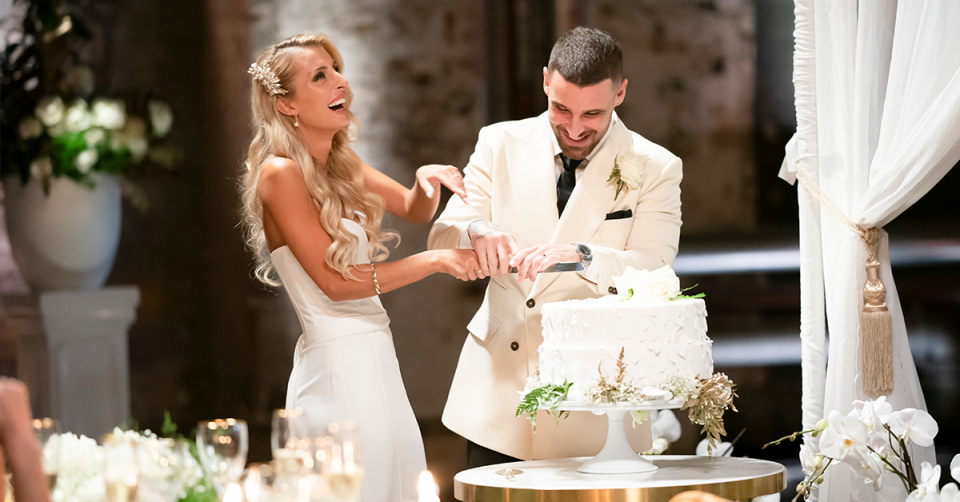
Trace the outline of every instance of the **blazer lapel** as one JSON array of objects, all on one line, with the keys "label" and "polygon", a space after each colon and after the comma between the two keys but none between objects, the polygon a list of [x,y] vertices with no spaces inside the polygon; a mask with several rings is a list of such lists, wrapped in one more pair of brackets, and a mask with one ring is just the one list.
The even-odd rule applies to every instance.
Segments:
[{"label": "blazer lapel", "polygon": [[515,206],[517,208],[524,235],[522,239],[518,237],[518,245],[522,248],[549,241],[558,223],[554,154],[552,143],[547,135],[550,129],[546,118],[543,114],[533,127],[515,136],[506,136],[505,150]]},{"label": "blazer lapel", "polygon": [[[614,200],[615,185],[607,180],[613,167],[616,156],[630,149],[632,140],[626,127],[618,120],[610,126],[614,128],[607,140],[592,158],[578,181],[569,201],[549,241],[552,244],[565,244],[590,241],[607,214],[626,195],[622,191],[617,201]],[[536,296],[556,280],[560,274],[556,273],[539,274],[533,285],[530,296]]]}]

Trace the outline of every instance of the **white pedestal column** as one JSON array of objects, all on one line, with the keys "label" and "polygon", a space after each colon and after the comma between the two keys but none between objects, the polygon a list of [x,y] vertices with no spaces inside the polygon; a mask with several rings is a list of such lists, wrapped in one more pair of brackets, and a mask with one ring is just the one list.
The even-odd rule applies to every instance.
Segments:
[{"label": "white pedestal column", "polygon": [[40,297],[40,308],[48,345],[51,415],[60,419],[63,430],[96,438],[128,420],[130,415],[130,386],[129,382],[128,329],[135,320],[140,298],[139,288],[135,286],[107,287],[98,291],[70,291],[42,293]]}]

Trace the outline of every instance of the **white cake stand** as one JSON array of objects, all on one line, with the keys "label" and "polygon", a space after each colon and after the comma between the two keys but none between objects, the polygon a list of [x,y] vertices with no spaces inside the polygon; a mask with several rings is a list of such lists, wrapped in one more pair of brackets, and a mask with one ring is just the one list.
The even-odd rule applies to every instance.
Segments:
[{"label": "white cake stand", "polygon": [[659,468],[636,453],[629,444],[624,428],[624,420],[628,413],[635,410],[652,410],[677,409],[682,407],[683,402],[679,400],[658,400],[639,403],[620,403],[586,404],[573,401],[563,401],[558,410],[569,411],[590,411],[596,414],[606,414],[608,418],[608,433],[604,447],[596,456],[582,464],[576,471],[583,473],[596,474],[620,474],[654,472]]}]

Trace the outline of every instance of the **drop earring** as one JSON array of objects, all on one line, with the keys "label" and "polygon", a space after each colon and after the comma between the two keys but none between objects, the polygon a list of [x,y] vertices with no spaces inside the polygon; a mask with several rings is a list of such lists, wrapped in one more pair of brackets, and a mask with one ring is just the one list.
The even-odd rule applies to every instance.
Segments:
[{"label": "drop earring", "polygon": [[294,128],[295,127],[297,127],[298,128],[300,124],[299,123],[299,118],[297,113],[295,116]]}]

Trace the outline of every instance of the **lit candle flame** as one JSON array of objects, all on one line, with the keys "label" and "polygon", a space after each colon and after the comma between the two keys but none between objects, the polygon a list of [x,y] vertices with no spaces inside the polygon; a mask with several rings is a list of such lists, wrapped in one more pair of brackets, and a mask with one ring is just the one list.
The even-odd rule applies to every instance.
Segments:
[{"label": "lit candle flame", "polygon": [[434,479],[430,471],[426,470],[420,474],[418,484],[418,493],[419,495],[418,502],[439,502],[439,487],[435,484]]},{"label": "lit candle flame", "polygon": [[232,483],[228,485],[223,498],[223,502],[241,502],[242,498],[242,491],[240,486],[236,483]]},{"label": "lit candle flame", "polygon": [[251,465],[248,469],[248,473],[244,483],[246,493],[246,497],[249,502],[259,502],[260,485],[261,475],[259,466],[255,465]]}]

